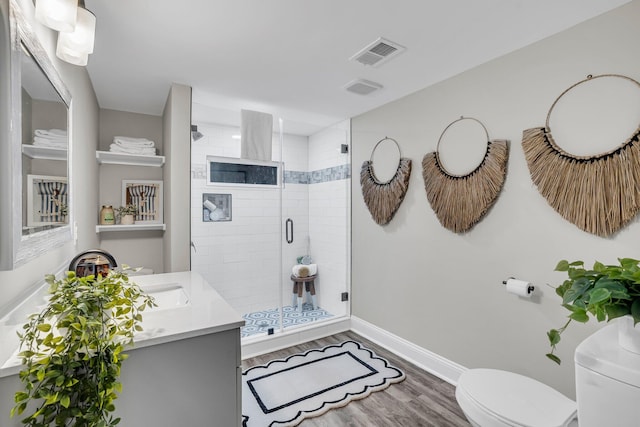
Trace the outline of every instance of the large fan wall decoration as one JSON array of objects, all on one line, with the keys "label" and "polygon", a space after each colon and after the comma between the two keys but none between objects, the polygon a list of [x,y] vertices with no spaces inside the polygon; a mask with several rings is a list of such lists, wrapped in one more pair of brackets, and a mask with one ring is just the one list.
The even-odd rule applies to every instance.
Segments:
[{"label": "large fan wall decoration", "polygon": [[[480,221],[495,202],[503,186],[506,176],[506,169],[509,150],[508,140],[498,140],[490,141],[487,129],[479,120],[471,117],[461,117],[448,125],[441,134],[435,151],[425,155],[422,162],[424,182],[427,198],[439,221],[446,228],[456,233],[463,233],[471,229],[476,223]],[[443,136],[449,128],[462,120],[472,120],[481,125],[485,132],[487,148],[482,162],[471,172],[465,175],[459,175],[453,174],[446,170],[441,161],[438,152]]]},{"label": "large fan wall decoration", "polygon": [[522,144],[532,180],[541,194],[561,216],[582,230],[603,237],[608,236],[616,232],[633,218],[640,208],[640,144],[639,139],[640,127],[621,145],[613,150],[593,156],[578,156],[567,152],[558,146],[552,136],[549,124],[550,117],[553,109],[562,96],[580,84],[599,78],[610,77],[626,79],[640,86],[639,82],[626,76],[614,74],[604,74],[595,76],[590,75],[566,89],[553,103],[548,113],[545,127],[524,130]]},{"label": "large fan wall decoration", "polygon": [[[364,201],[374,221],[380,225],[385,225],[389,223],[394,216],[401,204],[406,194],[408,188],[411,171],[411,160],[407,158],[402,158],[400,147],[397,141],[391,138],[386,137],[377,142],[372,151],[370,160],[363,162],[360,175],[360,179]],[[385,182],[379,181],[375,174],[373,164],[373,155],[380,144],[385,141],[391,141],[395,144],[400,154],[400,160],[396,171],[393,177],[389,180]]]}]

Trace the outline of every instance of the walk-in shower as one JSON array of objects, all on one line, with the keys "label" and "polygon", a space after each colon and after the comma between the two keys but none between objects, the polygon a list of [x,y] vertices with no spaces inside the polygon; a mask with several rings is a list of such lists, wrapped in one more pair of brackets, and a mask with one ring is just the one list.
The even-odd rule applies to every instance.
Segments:
[{"label": "walk-in shower", "polygon": [[[242,331],[243,339],[262,338],[329,320],[343,318],[349,314],[348,294],[350,287],[350,156],[344,145],[350,145],[350,122],[346,121],[309,136],[287,134],[278,128],[285,124],[275,121],[270,160],[241,159],[240,127],[198,121],[197,128],[203,136],[192,141],[191,190],[191,269],[200,272],[232,306],[245,317],[246,325]],[[312,283],[315,289],[315,307],[304,283],[302,307],[297,307],[293,293],[298,264],[314,264],[318,271]]]}]

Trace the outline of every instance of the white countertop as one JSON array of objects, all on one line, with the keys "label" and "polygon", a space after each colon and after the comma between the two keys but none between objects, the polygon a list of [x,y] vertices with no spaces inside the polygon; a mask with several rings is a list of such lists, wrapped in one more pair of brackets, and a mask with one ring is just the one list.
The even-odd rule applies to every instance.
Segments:
[{"label": "white countertop", "polygon": [[[130,281],[136,283],[146,292],[152,295],[156,292],[170,290],[178,292],[174,294],[166,292],[157,298],[159,306],[142,311],[143,320],[142,325],[144,331],[136,333],[133,348],[140,348],[238,328],[244,325],[244,320],[199,273],[188,271],[184,272],[168,273],[130,277]],[[29,313],[36,312],[41,308],[36,302],[43,302],[43,292],[40,290],[35,293],[33,309],[27,313],[24,306],[18,307],[20,315],[14,311],[0,321],[0,339],[3,347],[0,356],[0,377],[17,374],[21,368],[20,361],[17,357],[17,347],[19,342],[15,333],[26,321]],[[181,286],[183,291],[176,291]]]}]

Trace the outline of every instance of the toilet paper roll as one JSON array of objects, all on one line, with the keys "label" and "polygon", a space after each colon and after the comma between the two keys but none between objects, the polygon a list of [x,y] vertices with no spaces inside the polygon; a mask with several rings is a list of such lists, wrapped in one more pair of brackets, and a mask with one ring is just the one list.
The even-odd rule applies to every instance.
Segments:
[{"label": "toilet paper roll", "polygon": [[506,288],[507,292],[523,297],[530,298],[534,290],[534,286],[529,282],[512,278],[511,278],[506,281]]}]

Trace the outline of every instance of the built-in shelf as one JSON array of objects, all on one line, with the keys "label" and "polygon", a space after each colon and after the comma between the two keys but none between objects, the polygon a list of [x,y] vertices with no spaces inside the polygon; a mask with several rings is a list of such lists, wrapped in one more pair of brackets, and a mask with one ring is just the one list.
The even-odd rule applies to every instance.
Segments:
[{"label": "built-in shelf", "polygon": [[137,166],[142,166],[161,167],[165,162],[165,156],[157,156],[139,155],[122,153],[105,151],[96,151],[96,157],[99,164],[115,164]]},{"label": "built-in shelf", "polygon": [[146,231],[159,230],[163,231],[167,229],[165,224],[134,224],[130,225],[96,225],[96,233],[107,232],[130,231]]},{"label": "built-in shelf", "polygon": [[34,159],[55,160],[66,161],[68,152],[67,149],[54,148],[48,147],[37,146],[26,144],[22,144],[22,153],[31,158]]}]

